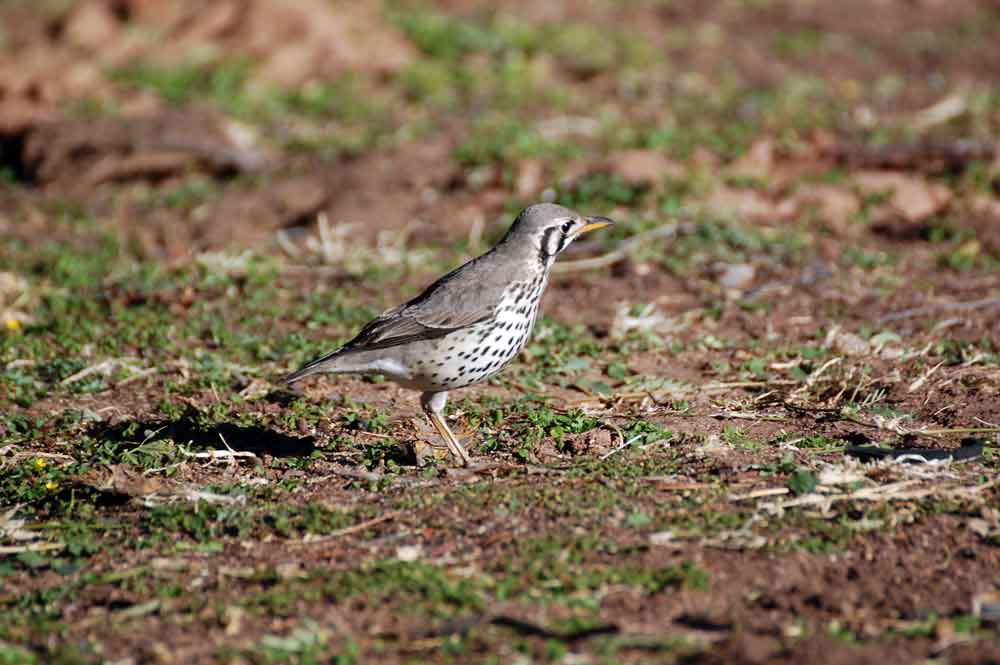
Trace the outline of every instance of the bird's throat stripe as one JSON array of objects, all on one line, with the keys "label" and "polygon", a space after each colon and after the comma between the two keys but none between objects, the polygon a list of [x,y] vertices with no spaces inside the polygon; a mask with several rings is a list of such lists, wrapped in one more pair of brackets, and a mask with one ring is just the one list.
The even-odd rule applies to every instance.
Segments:
[{"label": "bird's throat stripe", "polygon": [[552,234],[558,230],[557,228],[547,228],[545,231],[540,244],[539,257],[540,262],[543,266],[547,265],[549,259],[552,255],[549,251],[550,242],[552,238]]},{"label": "bird's throat stripe", "polygon": [[[551,259],[562,251],[568,240],[568,236],[558,227],[545,229],[542,239],[539,255],[539,260],[543,266],[547,266]],[[558,237],[553,236],[558,233]]]}]

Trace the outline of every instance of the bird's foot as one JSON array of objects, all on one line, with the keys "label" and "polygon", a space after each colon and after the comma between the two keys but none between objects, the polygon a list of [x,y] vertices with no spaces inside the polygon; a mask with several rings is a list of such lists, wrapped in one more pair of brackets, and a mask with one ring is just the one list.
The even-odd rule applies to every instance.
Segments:
[{"label": "bird's foot", "polygon": [[[463,459],[456,454],[447,443],[442,442],[443,434],[426,421],[420,420],[416,422],[417,437],[413,444],[414,451],[417,459],[418,466],[427,466],[433,461],[443,461],[450,464],[456,464],[460,466],[466,466],[469,461],[468,455]],[[476,443],[475,434],[463,430],[460,435],[455,437],[462,448],[463,453]]]}]

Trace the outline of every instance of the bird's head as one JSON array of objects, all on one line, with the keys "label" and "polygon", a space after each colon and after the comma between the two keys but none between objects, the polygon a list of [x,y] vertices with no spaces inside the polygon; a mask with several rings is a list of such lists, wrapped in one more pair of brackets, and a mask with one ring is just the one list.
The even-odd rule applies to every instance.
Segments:
[{"label": "bird's head", "polygon": [[520,247],[533,249],[544,266],[548,267],[559,253],[565,250],[576,238],[585,233],[611,225],[613,221],[605,217],[588,217],[562,206],[549,203],[539,203],[527,207],[518,215],[504,239],[505,243],[513,243]]}]

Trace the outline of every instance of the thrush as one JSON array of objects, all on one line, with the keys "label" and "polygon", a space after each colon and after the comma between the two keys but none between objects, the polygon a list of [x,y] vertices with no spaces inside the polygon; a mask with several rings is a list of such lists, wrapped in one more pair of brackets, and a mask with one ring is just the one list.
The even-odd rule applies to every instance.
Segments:
[{"label": "thrush", "polygon": [[470,458],[443,418],[449,391],[481,382],[499,373],[517,356],[531,334],[553,262],[578,236],[614,223],[605,217],[586,217],[556,204],[544,203],[529,206],[518,215],[503,238],[492,249],[443,276],[415,298],[378,316],[342,347],[312,361],[283,379],[288,385],[317,373],[379,373],[403,387],[421,391],[420,405],[457,460],[464,467]]}]

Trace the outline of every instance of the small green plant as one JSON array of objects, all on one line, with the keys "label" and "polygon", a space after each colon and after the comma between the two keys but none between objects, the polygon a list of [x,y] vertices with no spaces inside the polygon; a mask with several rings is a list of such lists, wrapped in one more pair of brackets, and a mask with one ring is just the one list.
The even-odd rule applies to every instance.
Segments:
[{"label": "small green plant", "polygon": [[366,405],[360,405],[360,408],[350,410],[343,414],[342,418],[345,428],[349,430],[358,430],[377,433],[383,433],[388,430],[389,416],[388,412],[369,407]]},{"label": "small green plant", "polygon": [[534,127],[508,118],[488,116],[476,122],[469,137],[456,148],[455,157],[460,164],[467,166],[474,166],[495,163],[507,163],[531,156],[569,157],[579,151],[579,147],[571,143],[546,138]]},{"label": "small green plant", "polygon": [[731,425],[725,426],[721,435],[721,439],[727,444],[737,448],[749,450],[755,450],[760,447],[760,443],[752,438],[747,430],[743,428]]},{"label": "small green plant", "polygon": [[232,537],[242,537],[248,534],[252,528],[251,514],[243,507],[236,505],[219,505],[202,501],[191,504],[173,504],[153,508],[143,520],[144,530],[151,535],[160,535],[164,533],[172,533],[186,536],[198,542],[203,543],[227,536]]},{"label": "small green plant", "polygon": [[788,482],[788,486],[792,493],[798,496],[810,493],[815,490],[818,484],[818,479],[811,471],[804,469],[800,469],[791,476]]},{"label": "small green plant", "polygon": [[258,519],[261,524],[272,529],[278,534],[287,538],[300,538],[307,534],[326,534],[348,526],[352,518],[345,512],[330,509],[321,505],[310,503],[303,506],[280,506],[273,509],[264,511],[260,514]]},{"label": "small green plant", "polygon": [[669,442],[675,438],[674,433],[659,424],[645,420],[638,420],[630,423],[621,428],[622,434],[626,441],[630,441],[639,446],[646,445],[658,442]]},{"label": "small green plant", "polygon": [[231,59],[214,64],[194,62],[171,66],[162,66],[141,62],[132,63],[109,72],[111,79],[124,84],[153,91],[170,104],[179,105],[204,97],[210,98],[228,111],[245,111],[249,103],[243,91],[251,73],[250,61],[241,59]]},{"label": "small green plant", "polygon": [[30,651],[19,646],[0,642],[0,665],[35,665],[39,662],[35,654]]},{"label": "small green plant", "polygon": [[617,206],[623,206],[633,204],[639,196],[639,190],[630,186],[618,175],[596,174],[576,180],[569,189],[557,193],[557,201],[571,208],[605,211]]}]

